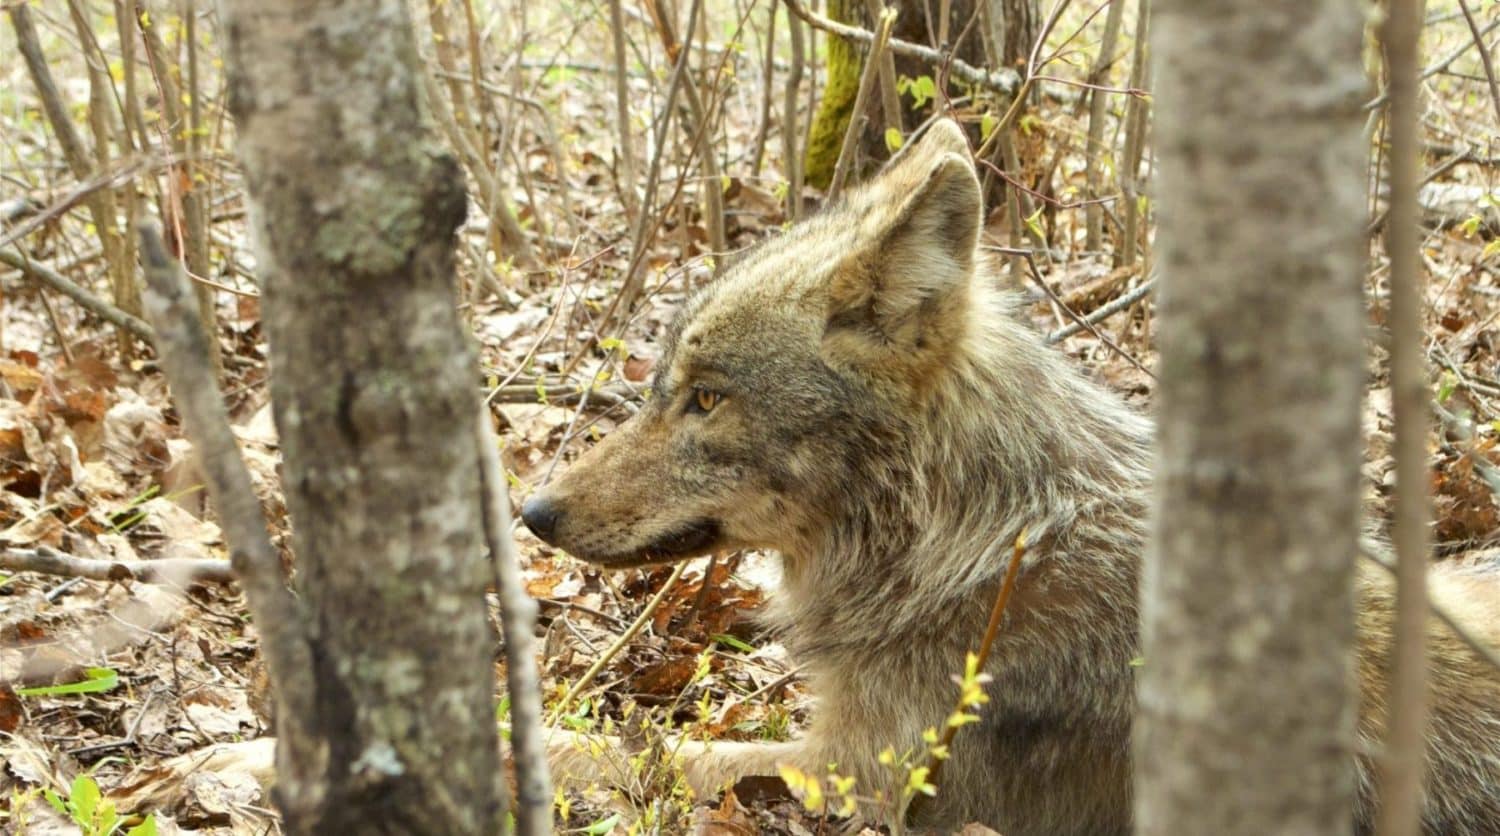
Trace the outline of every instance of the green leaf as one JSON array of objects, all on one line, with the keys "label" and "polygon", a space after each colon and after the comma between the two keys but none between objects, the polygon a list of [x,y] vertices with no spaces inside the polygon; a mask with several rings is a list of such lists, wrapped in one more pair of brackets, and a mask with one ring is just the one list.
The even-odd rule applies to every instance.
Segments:
[{"label": "green leaf", "polygon": [[68,813],[67,807],[64,801],[54,790],[48,788],[43,790],[43,795],[47,802],[60,814],[67,815]]},{"label": "green leaf", "polygon": [[722,644],[744,653],[755,653],[755,647],[733,636],[724,634],[715,634],[710,637],[711,641]]},{"label": "green leaf", "polygon": [[900,149],[904,143],[904,139],[900,129],[894,127],[890,127],[885,130],[884,138],[887,150],[892,153]]},{"label": "green leaf", "polygon": [[598,820],[584,828],[582,832],[591,836],[602,836],[612,831],[619,822],[621,817],[618,813],[605,819]]},{"label": "green leaf", "polygon": [[110,668],[86,668],[84,681],[51,686],[42,686],[30,688],[16,689],[18,695],[26,697],[71,695],[103,692],[112,690],[118,686],[118,672]]},{"label": "green leaf", "polygon": [[1457,377],[1450,372],[1444,372],[1441,378],[1437,394],[1437,401],[1441,404],[1446,404],[1449,399],[1457,388],[1458,382]]},{"label": "green leaf", "polygon": [[74,821],[84,826],[92,822],[100,800],[100,794],[98,786],[92,777],[85,773],[76,777],[70,789],[69,805],[72,809]]},{"label": "green leaf", "polygon": [[1025,223],[1028,229],[1040,240],[1045,241],[1046,236],[1040,222],[1044,207],[1039,207],[1030,216],[1025,219]]},{"label": "green leaf", "polygon": [[912,110],[921,110],[927,103],[936,97],[936,85],[931,75],[924,75],[915,79],[903,75],[898,79],[897,86],[898,92],[913,97]]},{"label": "green leaf", "polygon": [[988,141],[988,140],[998,126],[1000,120],[992,112],[986,111],[981,120],[981,142]]},{"label": "green leaf", "polygon": [[157,836],[157,829],[154,814],[146,816],[148,817],[138,825],[125,832],[125,836]]},{"label": "green leaf", "polygon": [[107,836],[114,833],[122,823],[116,810],[114,802],[108,799],[104,799],[98,803],[94,818],[95,832]]}]

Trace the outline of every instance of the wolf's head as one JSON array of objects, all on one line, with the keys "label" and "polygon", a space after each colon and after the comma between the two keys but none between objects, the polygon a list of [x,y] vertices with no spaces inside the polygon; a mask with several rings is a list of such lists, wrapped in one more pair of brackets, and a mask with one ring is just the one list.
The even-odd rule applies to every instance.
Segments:
[{"label": "wolf's head", "polygon": [[839,514],[847,484],[900,479],[899,473],[880,473],[881,450],[900,445],[969,326],[969,299],[981,219],[981,193],[964,135],[955,122],[940,120],[896,158],[879,177],[822,212],[761,245],[687,302],[672,325],[647,403],[637,415],[580,458],[565,474],[524,503],[522,518],[539,537],[579,557],[608,566],[629,566],[690,557],[725,548],[762,547],[788,552],[802,549]]}]

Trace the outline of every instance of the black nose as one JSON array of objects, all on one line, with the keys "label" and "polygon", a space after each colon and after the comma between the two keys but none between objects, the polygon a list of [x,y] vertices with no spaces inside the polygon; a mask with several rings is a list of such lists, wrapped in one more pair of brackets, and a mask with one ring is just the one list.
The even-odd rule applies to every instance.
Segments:
[{"label": "black nose", "polygon": [[530,530],[543,540],[550,542],[555,532],[561,513],[555,504],[544,496],[538,495],[530,498],[523,504],[521,511],[522,520]]}]

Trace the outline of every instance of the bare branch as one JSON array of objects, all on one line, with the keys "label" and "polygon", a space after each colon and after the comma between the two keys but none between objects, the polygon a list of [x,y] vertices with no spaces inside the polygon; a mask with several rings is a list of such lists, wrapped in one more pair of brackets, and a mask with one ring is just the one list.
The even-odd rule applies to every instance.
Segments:
[{"label": "bare branch", "polygon": [[0,249],[0,261],[19,270],[25,275],[67,296],[92,313],[112,324],[125,329],[148,342],[154,338],[151,326],[139,318],[127,313],[56,272],[18,252]]},{"label": "bare branch", "polygon": [[527,595],[520,575],[511,531],[510,502],[505,473],[498,456],[498,440],[493,431],[487,409],[480,410],[477,435],[482,495],[482,508],[485,536],[494,570],[504,638],[507,667],[507,686],[511,701],[511,729],[517,780],[517,835],[522,836],[545,836],[552,832],[552,796],[542,724],[541,688],[535,646],[536,602]]},{"label": "bare branch", "polygon": [[1092,312],[1078,321],[1049,333],[1046,338],[1047,343],[1055,343],[1074,335],[1130,307],[1148,296],[1155,288],[1156,281],[1155,276],[1116,299]]},{"label": "bare branch", "polygon": [[1478,51],[1480,60],[1488,83],[1491,97],[1497,116],[1500,116],[1500,84],[1498,84],[1490,53],[1483,41],[1483,36],[1475,19],[1465,0],[1458,0],[1459,7],[1472,34],[1474,45]]},{"label": "bare branch", "polygon": [[[888,48],[895,54],[915,58],[936,66],[946,66],[951,75],[965,82],[1008,95],[1014,95],[1020,87],[1020,75],[1011,70],[986,71],[937,50],[897,39],[890,39]],[[875,35],[869,31],[832,20],[810,11],[798,0],[784,0],[794,14],[813,27],[869,47],[875,41]]]},{"label": "bare branch", "polygon": [[32,549],[7,548],[0,551],[0,569],[113,582],[125,581],[182,586],[197,584],[230,584],[236,579],[228,561],[210,558],[167,558],[145,561],[122,561],[80,557],[45,546]]},{"label": "bare branch", "polygon": [[181,268],[167,252],[156,224],[142,223],[140,249],[149,292],[144,296],[145,308],[157,331],[157,351],[187,432],[197,445],[209,492],[230,549],[230,562],[245,591],[248,605],[261,634],[261,645],[277,696],[284,708],[276,713],[281,735],[305,734],[303,724],[313,718],[309,674],[313,667],[305,635],[302,609],[284,584],[280,559],[267,534],[263,513],[230,426],[209,360],[207,338],[199,324],[196,296]]}]

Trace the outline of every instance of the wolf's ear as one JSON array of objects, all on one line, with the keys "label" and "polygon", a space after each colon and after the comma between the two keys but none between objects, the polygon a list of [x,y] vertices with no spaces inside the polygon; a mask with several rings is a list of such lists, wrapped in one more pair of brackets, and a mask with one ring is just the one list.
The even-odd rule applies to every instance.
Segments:
[{"label": "wolf's ear", "polygon": [[958,316],[974,267],[982,209],[981,189],[962,136],[950,121],[936,124],[920,145],[957,142],[963,153],[917,148],[912,157],[886,173],[872,187],[872,203],[862,221],[854,252],[834,271],[829,288],[829,308],[825,343],[872,340],[898,352],[910,352],[941,345],[959,326]]},{"label": "wolf's ear", "polygon": [[903,145],[892,157],[886,165],[884,171],[889,173],[908,163],[919,163],[919,160],[935,159],[945,153],[952,153],[967,158],[970,154],[968,142],[959,124],[951,119],[944,118],[933,122],[921,136]]}]

